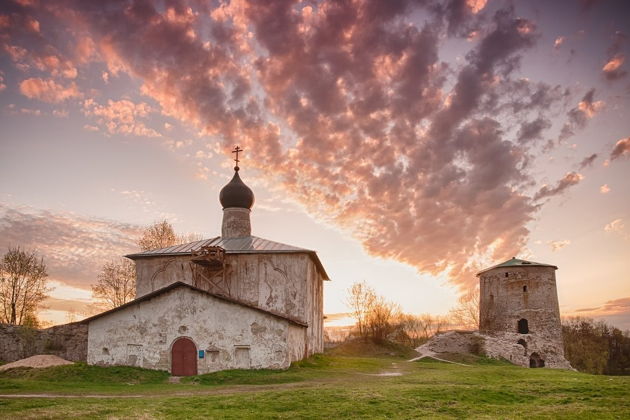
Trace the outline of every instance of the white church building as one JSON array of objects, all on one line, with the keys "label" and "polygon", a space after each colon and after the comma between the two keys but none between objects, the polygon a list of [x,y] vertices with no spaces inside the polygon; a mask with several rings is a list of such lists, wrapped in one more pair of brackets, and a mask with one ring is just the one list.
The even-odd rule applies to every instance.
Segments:
[{"label": "white church building", "polygon": [[220,191],[220,201],[223,208],[222,236],[214,238],[128,255],[136,264],[136,300],[88,319],[87,363],[98,365],[127,365],[153,369],[167,370],[176,376],[200,374],[227,369],[286,368],[293,362],[323,351],[323,281],[329,279],[315,251],[278,243],[251,235],[250,213],[254,202],[254,194],[240,178],[237,158],[233,179]]}]

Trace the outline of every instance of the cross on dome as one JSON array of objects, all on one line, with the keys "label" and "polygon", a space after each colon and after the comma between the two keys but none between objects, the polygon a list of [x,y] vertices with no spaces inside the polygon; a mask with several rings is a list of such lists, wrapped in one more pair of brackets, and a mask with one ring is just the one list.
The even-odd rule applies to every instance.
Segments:
[{"label": "cross on dome", "polygon": [[236,146],[235,146],[232,152],[233,153],[235,153],[235,157],[234,160],[236,164],[234,170],[237,171],[239,170],[238,162],[239,164],[240,160],[238,159],[238,155],[239,153],[244,151],[244,149],[241,149],[238,145]]}]

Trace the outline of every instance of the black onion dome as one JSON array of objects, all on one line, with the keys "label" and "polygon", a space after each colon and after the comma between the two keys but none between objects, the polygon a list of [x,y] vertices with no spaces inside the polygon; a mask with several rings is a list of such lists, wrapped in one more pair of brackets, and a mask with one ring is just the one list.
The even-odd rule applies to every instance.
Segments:
[{"label": "black onion dome", "polygon": [[254,195],[252,191],[241,179],[238,173],[238,169],[237,168],[232,179],[228,184],[224,186],[220,192],[219,200],[223,208],[228,208],[233,207],[251,209],[254,203]]}]

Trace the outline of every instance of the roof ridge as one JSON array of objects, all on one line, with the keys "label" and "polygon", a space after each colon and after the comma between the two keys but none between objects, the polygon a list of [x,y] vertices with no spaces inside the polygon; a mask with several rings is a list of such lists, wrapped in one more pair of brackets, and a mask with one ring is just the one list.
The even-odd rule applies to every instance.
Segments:
[{"label": "roof ridge", "polygon": [[532,267],[552,267],[556,269],[559,267],[549,264],[525,260],[516,258],[517,257],[513,257],[505,261],[482,270],[477,273],[477,276],[481,274],[496,268],[507,267],[527,266]]},{"label": "roof ridge", "polygon": [[177,281],[126,303],[117,307],[92,316],[78,322],[79,323],[86,323],[98,318],[153,298],[176,288],[183,286],[188,288],[222,300],[265,313],[275,317],[281,318],[300,326],[308,327],[308,323],[302,321],[278,312],[262,308],[259,306],[228,296],[211,292],[181,281]]},{"label": "roof ridge", "polygon": [[254,254],[258,253],[262,254],[267,253],[271,254],[294,253],[304,253],[308,254],[315,264],[325,280],[330,280],[322,264],[317,255],[316,251],[309,249],[295,246],[251,235],[246,237],[234,238],[225,238],[218,236],[212,238],[151,250],[124,255],[126,257],[133,260],[139,258],[189,255],[205,246],[218,246],[224,249],[227,254]]}]

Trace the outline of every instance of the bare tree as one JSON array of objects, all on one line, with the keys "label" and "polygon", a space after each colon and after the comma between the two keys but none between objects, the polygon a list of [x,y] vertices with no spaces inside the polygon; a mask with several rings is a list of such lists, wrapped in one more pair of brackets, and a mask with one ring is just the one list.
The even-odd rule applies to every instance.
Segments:
[{"label": "bare tree", "polygon": [[478,285],[466,293],[459,298],[457,306],[449,312],[449,316],[453,324],[466,329],[479,329],[479,297],[480,293]]},{"label": "bare tree", "polygon": [[163,220],[154,223],[146,228],[144,229],[142,237],[139,239],[138,244],[142,251],[163,248],[179,244],[198,241],[204,238],[198,233],[176,234],[171,224],[167,220]]},{"label": "bare tree", "polygon": [[176,235],[176,239],[178,244],[183,244],[198,241],[204,239],[202,235],[197,233],[188,233],[184,234],[178,234]]},{"label": "bare tree", "polygon": [[348,291],[349,295],[347,299],[347,303],[352,311],[352,315],[356,322],[358,330],[360,336],[365,338],[367,336],[366,321],[367,316],[374,303],[376,300],[376,295],[373,289],[364,282],[355,282]]},{"label": "bare tree", "polygon": [[2,322],[16,325],[31,324],[36,325],[36,311],[41,305],[50,290],[47,286],[47,277],[46,266],[40,256],[39,259],[34,251],[27,251],[17,248],[10,248],[3,258],[0,265],[0,318]]},{"label": "bare tree", "polygon": [[139,239],[138,244],[143,252],[144,251],[172,246],[178,244],[177,237],[171,224],[166,219],[153,224],[145,229],[141,238]]},{"label": "bare tree", "polygon": [[110,261],[104,265],[101,272],[98,276],[98,280],[96,284],[92,286],[92,293],[94,298],[109,309],[117,307],[126,303],[134,299],[135,295],[135,287],[136,277],[135,264],[128,260],[121,260],[120,262]]},{"label": "bare tree", "polygon": [[399,326],[404,332],[410,346],[415,347],[425,342],[434,332],[434,330],[441,328],[441,321],[437,321],[440,317],[435,318],[428,314],[419,315],[403,314],[400,318]]},{"label": "bare tree", "polygon": [[369,308],[364,321],[371,337],[377,340],[381,340],[386,339],[389,334],[394,331],[396,322],[400,318],[401,312],[399,305],[387,301],[381,296],[376,296],[376,297]]}]

